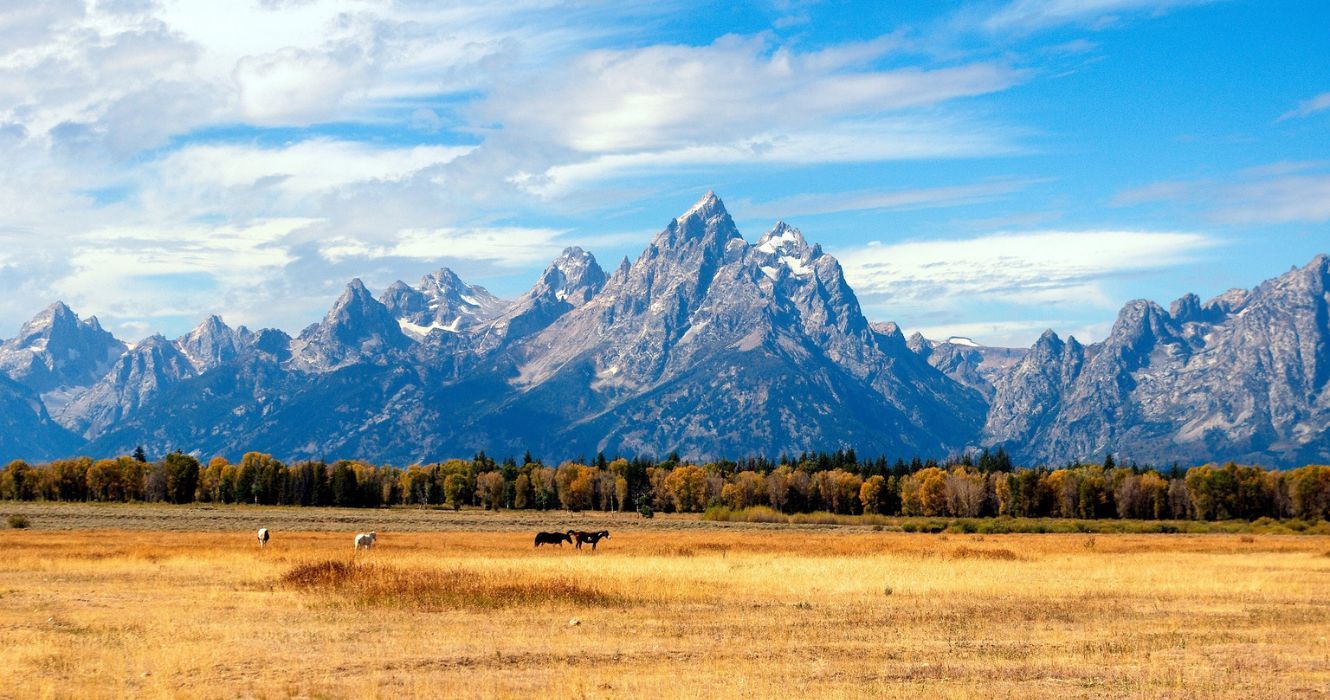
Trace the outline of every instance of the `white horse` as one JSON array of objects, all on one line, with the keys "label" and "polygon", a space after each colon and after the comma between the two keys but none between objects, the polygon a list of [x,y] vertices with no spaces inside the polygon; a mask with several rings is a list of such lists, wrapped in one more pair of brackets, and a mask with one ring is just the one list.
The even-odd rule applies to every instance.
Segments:
[{"label": "white horse", "polygon": [[270,534],[268,528],[260,528],[257,532],[257,538],[261,548],[265,547],[270,538]]},{"label": "white horse", "polygon": [[376,532],[371,532],[367,533],[361,533],[357,534],[354,541],[356,550],[372,548],[376,542]]}]

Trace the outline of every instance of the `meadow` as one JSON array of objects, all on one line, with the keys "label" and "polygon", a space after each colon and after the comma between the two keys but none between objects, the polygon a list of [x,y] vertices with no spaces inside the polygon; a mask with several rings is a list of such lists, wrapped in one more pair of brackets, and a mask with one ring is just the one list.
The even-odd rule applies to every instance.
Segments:
[{"label": "meadow", "polygon": [[[122,506],[4,503],[5,513],[22,509],[33,528],[0,530],[0,641],[7,679],[0,694],[21,697],[411,697],[423,696],[698,697],[1312,697],[1330,693],[1330,539],[1325,535],[1072,533],[1012,534],[898,532],[895,526],[713,522],[682,515],[643,520],[625,515],[413,509],[357,510],[210,506]],[[531,546],[535,529],[611,529],[597,552]],[[380,545],[369,553],[352,553],[352,533],[377,528]],[[269,548],[258,549],[251,527],[273,527]]]}]

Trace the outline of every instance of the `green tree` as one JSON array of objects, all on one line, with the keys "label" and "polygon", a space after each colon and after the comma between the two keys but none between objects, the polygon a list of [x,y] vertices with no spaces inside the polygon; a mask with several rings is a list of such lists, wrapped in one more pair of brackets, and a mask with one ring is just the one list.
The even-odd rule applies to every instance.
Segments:
[{"label": "green tree", "polygon": [[334,464],[331,482],[332,500],[335,505],[342,507],[346,507],[359,505],[358,498],[359,489],[356,473],[348,462],[342,460]]},{"label": "green tree", "polygon": [[199,462],[192,456],[177,451],[168,455],[163,461],[165,480],[165,499],[171,503],[182,504],[192,502],[194,498],[199,479]]},{"label": "green tree", "polygon": [[453,473],[446,476],[444,483],[444,494],[446,503],[455,510],[460,510],[467,487],[468,481],[466,477],[459,473]]}]

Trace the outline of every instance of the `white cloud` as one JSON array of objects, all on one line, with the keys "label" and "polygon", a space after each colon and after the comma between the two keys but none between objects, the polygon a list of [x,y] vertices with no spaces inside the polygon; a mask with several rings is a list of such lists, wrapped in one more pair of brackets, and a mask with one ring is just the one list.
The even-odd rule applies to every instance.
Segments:
[{"label": "white cloud", "polygon": [[507,267],[521,266],[547,261],[566,245],[555,239],[567,232],[549,228],[486,227],[472,228],[409,229],[398,232],[390,243],[373,243],[344,237],[325,240],[320,247],[321,254],[334,264],[349,258],[373,259],[386,258],[405,258],[429,261],[450,258],[483,261]]},{"label": "white cloud", "polygon": [[1330,173],[1320,173],[1266,178],[1222,188],[1213,216],[1222,222],[1239,224],[1308,222],[1319,223],[1330,221]]},{"label": "white cloud", "polygon": [[763,132],[738,142],[696,145],[665,150],[603,155],[551,166],[540,174],[520,173],[511,178],[512,182],[528,192],[549,198],[567,194],[571,190],[609,179],[655,174],[705,166],[768,164],[794,165],[958,158],[1014,153],[1019,149],[1002,135],[975,125],[968,129],[947,119],[925,120],[883,118],[875,121],[841,123],[798,132]]},{"label": "white cloud", "polygon": [[657,45],[639,49],[595,51],[582,56],[535,82],[502,88],[476,109],[477,119],[500,123],[502,140],[530,152],[542,153],[549,165],[539,169],[528,165],[512,175],[511,181],[527,191],[549,198],[604,179],[687,167],[763,163],[804,164],[988,155],[1018,151],[1012,131],[941,109],[945,102],[1004,90],[1023,80],[1025,72],[1000,63],[972,63],[932,68],[911,67],[884,69],[875,66],[897,48],[892,36],[810,53],[771,43],[766,37],[728,37],[706,46]]},{"label": "white cloud", "polygon": [[830,194],[800,194],[774,201],[751,205],[743,203],[735,207],[746,217],[786,217],[866,210],[890,210],[956,206],[988,201],[1024,189],[1038,181],[1030,180],[1000,180],[965,185],[880,191],[861,190]]},{"label": "white cloud", "polygon": [[1302,102],[1294,109],[1287,112],[1279,117],[1279,121],[1282,121],[1294,118],[1303,118],[1322,111],[1330,110],[1330,92],[1325,92]]},{"label": "white cloud", "polygon": [[892,49],[886,41],[826,52],[802,53],[783,47],[771,48],[766,40],[731,36],[701,48],[664,45],[626,51],[598,51],[579,58],[554,80],[503,90],[484,106],[484,112],[503,122],[505,129],[546,134],[560,145],[585,153],[628,153],[743,141],[767,130],[800,132],[827,121],[881,114],[1004,89],[1020,81],[1021,72],[998,64],[971,64],[932,69],[871,69],[871,63]]},{"label": "white cloud", "polygon": [[552,80],[499,92],[483,109],[508,129],[542,134],[562,146],[584,153],[630,153],[645,150],[668,150],[703,144],[728,143],[754,137],[754,130],[803,131],[832,119],[846,119],[934,105],[948,100],[1002,90],[1020,81],[1022,72],[999,64],[979,63],[932,69],[908,68],[878,71],[871,63],[891,51],[892,43],[883,41],[806,54],[784,47],[771,47],[764,38],[725,37],[708,46],[653,46],[642,49],[592,52],[577,59]]},{"label": "white cloud", "polygon": [[329,116],[337,114],[344,95],[355,90],[363,90],[368,78],[364,64],[355,60],[338,60],[334,55],[288,47],[272,53],[241,58],[232,74],[238,89],[240,113],[251,123],[310,123],[328,120]]},{"label": "white cloud", "polygon": [[1113,276],[1168,267],[1191,259],[1196,253],[1214,245],[1214,240],[1201,234],[1172,232],[1111,231],[1050,231],[988,235],[975,238],[876,244],[837,251],[850,285],[871,304],[910,307],[920,314],[953,309],[961,302],[977,299],[1040,308],[1053,304],[1094,305],[1110,309],[1118,302],[1103,290],[1102,281]]},{"label": "white cloud", "polygon": [[279,243],[289,233],[317,222],[311,219],[268,219],[244,225],[196,225],[165,228],[131,227],[108,227],[92,230],[69,242],[69,269],[50,284],[57,296],[84,313],[95,313],[125,319],[141,319],[168,316],[201,316],[203,311],[232,307],[258,308],[272,303],[259,281],[275,278],[294,256]]},{"label": "white cloud", "polygon": [[1213,180],[1184,180],[1155,183],[1123,191],[1114,198],[1115,204],[1128,205],[1156,202],[1181,202],[1200,206],[1211,220],[1227,224],[1257,224],[1322,223],[1330,220],[1330,175],[1323,161],[1299,161],[1295,162],[1278,162],[1241,171],[1227,181]]},{"label": "white cloud", "polygon": [[360,142],[322,138],[316,138],[272,148],[234,144],[212,144],[187,146],[164,157],[155,167],[163,183],[188,183],[192,187],[210,190],[240,187],[250,187],[268,182],[293,194],[309,194],[327,191],[350,184],[376,180],[403,180],[427,168],[447,163],[474,150],[472,146],[453,147],[445,146],[383,147]]},{"label": "white cloud", "polygon": [[1081,24],[1095,26],[1102,26],[1113,23],[1123,14],[1160,14],[1179,7],[1207,4],[1216,0],[1013,0],[982,20],[981,26],[991,32],[1027,32],[1065,24]]}]

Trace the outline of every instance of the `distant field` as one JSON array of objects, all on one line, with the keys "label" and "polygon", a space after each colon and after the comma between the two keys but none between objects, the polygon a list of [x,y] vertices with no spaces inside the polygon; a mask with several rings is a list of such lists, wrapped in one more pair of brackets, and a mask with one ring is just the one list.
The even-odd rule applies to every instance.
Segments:
[{"label": "distant field", "polygon": [[564,511],[488,511],[472,508],[455,511],[441,507],[347,508],[282,506],[125,504],[0,501],[0,516],[19,514],[27,517],[33,529],[109,529],[171,531],[248,531],[263,527],[278,530],[329,531],[358,531],[363,530],[425,532],[468,530],[507,531],[534,531],[538,529],[599,529],[612,526],[626,526],[662,528],[713,527],[699,521],[696,515],[680,516],[662,515],[646,521],[637,515],[596,512],[574,514]]},{"label": "distant field", "polygon": [[430,532],[475,530],[488,531],[518,531],[619,528],[658,530],[842,530],[870,529],[900,532],[946,532],[950,534],[996,534],[1006,532],[1140,534],[1160,532],[1202,534],[1206,533],[1330,535],[1330,523],[1262,519],[1255,521],[1166,521],[1113,519],[1079,520],[1056,518],[974,518],[865,516],[807,513],[779,516],[780,522],[769,522],[770,509],[721,510],[714,521],[697,514],[656,514],[653,519],[644,519],[635,513],[582,512],[521,510],[496,512],[467,507],[457,512],[445,507],[340,508],[206,504],[168,505],[164,504],[0,501],[0,529],[8,515],[24,515],[33,530],[104,529],[170,531],[248,531],[260,528],[305,531],[364,531]]},{"label": "distant field", "polygon": [[[373,511],[278,508],[2,504],[0,514],[24,511],[34,529],[0,531],[0,642],[5,658],[4,695],[52,697],[176,696],[231,697],[575,696],[760,697],[1312,697],[1330,691],[1330,536],[1070,534],[910,534],[867,528],[714,523],[682,518],[635,519],[626,516],[390,510]],[[608,527],[614,534],[595,552],[531,547],[532,531],[565,527]],[[349,533],[363,528],[381,532],[379,549],[355,557]],[[275,530],[271,546],[260,552],[249,529],[262,522]]]}]

